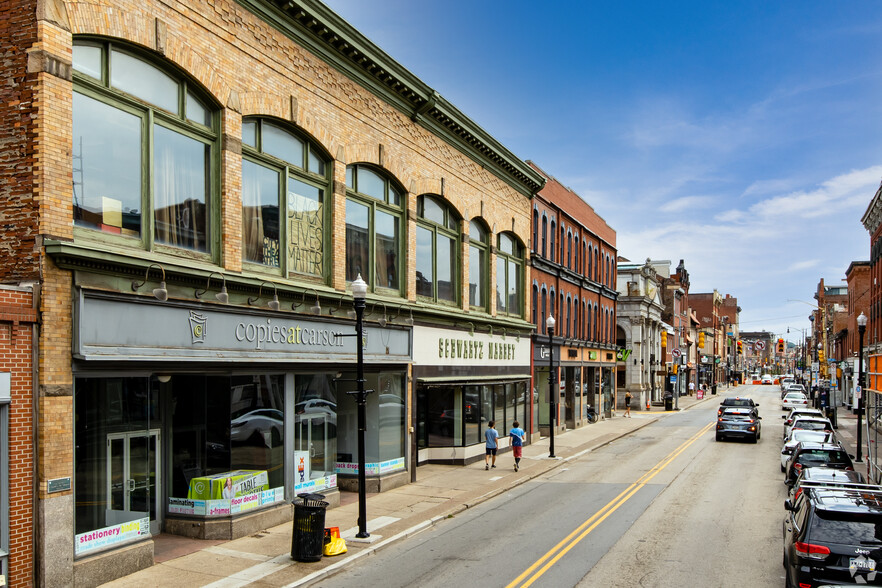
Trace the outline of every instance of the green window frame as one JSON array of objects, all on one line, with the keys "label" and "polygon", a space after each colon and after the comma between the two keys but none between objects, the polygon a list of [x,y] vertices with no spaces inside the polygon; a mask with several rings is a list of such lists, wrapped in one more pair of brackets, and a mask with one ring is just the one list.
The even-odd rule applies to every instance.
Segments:
[{"label": "green window frame", "polygon": [[523,316],[524,294],[524,254],[523,247],[514,235],[506,233],[499,233],[497,240],[496,265],[497,269],[496,284],[497,315]]},{"label": "green window frame", "polygon": [[353,282],[359,274],[372,291],[401,297],[403,285],[402,270],[405,266],[403,253],[406,242],[404,231],[405,192],[400,188],[378,168],[363,164],[353,164],[346,167],[347,200],[346,205],[346,281]]},{"label": "green window frame", "polygon": [[490,298],[489,278],[490,248],[489,240],[490,232],[480,219],[472,219],[469,224],[469,304],[472,309],[487,311]]},{"label": "green window frame", "polygon": [[417,200],[416,252],[415,256],[416,290],[417,296],[440,303],[454,304],[459,301],[459,274],[461,251],[460,221],[453,208],[440,197],[433,195],[420,195]]},{"label": "green window frame", "polygon": [[85,38],[73,40],[72,168],[73,172],[73,219],[76,237],[97,240],[208,260],[220,252],[216,240],[220,236],[219,175],[219,113],[210,96],[176,69],[137,49],[122,44]]},{"label": "green window frame", "polygon": [[243,261],[249,268],[290,277],[304,276],[327,279],[329,263],[325,245],[328,241],[331,160],[315,142],[283,122],[261,117],[245,117],[242,126],[242,239]]}]

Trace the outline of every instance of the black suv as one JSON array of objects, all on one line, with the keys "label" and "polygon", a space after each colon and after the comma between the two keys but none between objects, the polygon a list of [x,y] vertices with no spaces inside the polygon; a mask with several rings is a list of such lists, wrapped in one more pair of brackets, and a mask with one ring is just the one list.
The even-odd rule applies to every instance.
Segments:
[{"label": "black suv", "polygon": [[[817,487],[806,487],[793,501],[785,500],[786,515],[783,522],[785,582],[786,587],[803,586],[882,585],[882,487],[864,486],[860,489]],[[881,572],[877,575],[877,561]]]},{"label": "black suv", "polygon": [[754,402],[752,399],[744,397],[730,397],[723,400],[718,410],[718,417],[722,415],[723,411],[727,408],[733,407],[746,408],[750,408],[756,414],[758,414],[758,410],[759,404]]},{"label": "black suv", "polygon": [[800,442],[794,447],[793,452],[786,464],[785,483],[788,487],[792,486],[803,469],[813,467],[821,467],[848,470],[854,470],[852,456],[845,451],[840,444],[811,442]]}]

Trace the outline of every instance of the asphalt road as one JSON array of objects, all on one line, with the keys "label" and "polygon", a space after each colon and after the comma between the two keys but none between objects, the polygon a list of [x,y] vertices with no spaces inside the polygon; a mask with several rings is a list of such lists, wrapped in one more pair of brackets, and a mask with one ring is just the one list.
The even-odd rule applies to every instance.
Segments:
[{"label": "asphalt road", "polygon": [[672,415],[445,522],[381,551],[355,566],[313,584],[324,587],[482,586],[486,587],[651,586],[782,586],[781,529],[785,491],[779,468],[781,424],[778,386],[748,386],[721,392],[720,399],[728,395],[750,395],[760,402],[764,428],[760,443],[715,442],[713,430],[718,402],[708,402]]}]

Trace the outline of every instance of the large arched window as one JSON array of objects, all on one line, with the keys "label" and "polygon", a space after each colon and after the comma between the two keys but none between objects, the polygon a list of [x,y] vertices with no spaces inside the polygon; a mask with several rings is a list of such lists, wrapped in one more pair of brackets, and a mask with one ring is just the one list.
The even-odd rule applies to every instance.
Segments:
[{"label": "large arched window", "polygon": [[314,143],[290,130],[282,123],[256,118],[245,118],[242,127],[243,158],[242,165],[242,216],[243,258],[245,262],[279,269],[281,275],[305,274],[323,278],[325,272],[326,216],[328,212],[325,203],[330,188],[328,159]]},{"label": "large arched window", "polygon": [[219,145],[219,117],[203,91],[175,70],[137,50],[113,43],[76,39],[73,46],[72,149],[74,226],[95,231],[89,234],[127,242],[151,250],[165,248],[170,251],[188,250],[203,258],[209,257],[213,231],[219,226],[219,182],[211,170],[217,168]]},{"label": "large arched window", "polygon": [[539,294],[538,285],[534,284],[532,288],[532,300],[531,305],[532,309],[531,316],[531,321],[534,325],[538,325],[538,316]]},{"label": "large arched window", "polygon": [[579,322],[580,308],[580,303],[578,298],[574,296],[573,306],[573,310],[574,314],[573,319],[573,337],[576,338],[581,339],[581,323]]},{"label": "large arched window", "polygon": [[587,302],[585,312],[585,320],[586,324],[585,339],[591,341],[593,340],[592,333],[592,307],[591,302]]},{"label": "large arched window", "polygon": [[579,248],[580,247],[579,243],[579,239],[578,235],[574,235],[574,239],[573,254],[574,257],[572,269],[577,272],[581,271],[579,265],[580,261]]},{"label": "large arched window", "polygon": [[415,258],[417,295],[440,302],[455,302],[460,298],[457,294],[459,281],[458,274],[461,247],[460,243],[459,220],[451,207],[440,196],[424,195],[417,199],[416,253]]},{"label": "large arched window", "polygon": [[538,241],[538,233],[539,217],[538,210],[534,209],[533,212],[533,228],[532,235],[531,250],[533,253],[537,253]]},{"label": "large arched window", "polygon": [[546,323],[546,319],[548,315],[547,302],[547,289],[543,286],[541,293],[541,317],[539,321],[539,328],[543,334],[547,334]]},{"label": "large arched window", "polygon": [[400,295],[401,290],[402,244],[401,238],[404,200],[404,192],[376,170],[366,165],[356,164],[347,166],[346,173],[347,198],[346,205],[346,281],[354,281],[359,274],[374,291],[385,291]]},{"label": "large arched window", "polygon": [[588,248],[587,243],[584,239],[582,242],[582,254],[581,265],[578,270],[582,276],[587,276],[586,271],[586,261],[588,258]]},{"label": "large arched window", "polygon": [[587,260],[587,271],[585,274],[586,278],[591,279],[593,270],[593,255],[592,257],[593,245],[588,245],[586,256]]},{"label": "large arched window", "polygon": [[570,231],[567,231],[567,243],[566,248],[567,246],[566,261],[566,267],[572,269],[572,251],[573,247],[572,234]]},{"label": "large arched window", "polygon": [[549,260],[553,262],[556,258],[556,229],[555,222],[553,219],[550,224],[550,237]]},{"label": "large arched window", "polygon": [[524,262],[523,250],[520,244],[513,236],[506,233],[501,233],[498,238],[497,255],[497,273],[496,280],[497,314],[505,314],[522,317]]},{"label": "large arched window", "polygon": [[541,249],[541,253],[542,257],[547,257],[547,251],[546,247],[547,243],[547,217],[543,214],[542,220]]},{"label": "large arched window", "polygon": [[566,337],[569,338],[572,336],[571,328],[572,312],[572,299],[567,295],[566,302]]},{"label": "large arched window", "polygon": [[469,225],[469,303],[472,308],[487,310],[489,298],[489,259],[490,255],[489,232],[485,226],[478,219],[473,219]]}]

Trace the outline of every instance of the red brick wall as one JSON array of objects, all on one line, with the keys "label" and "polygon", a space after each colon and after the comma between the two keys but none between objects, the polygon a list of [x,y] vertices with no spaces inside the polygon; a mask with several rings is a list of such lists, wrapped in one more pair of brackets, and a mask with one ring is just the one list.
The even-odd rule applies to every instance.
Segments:
[{"label": "red brick wall", "polygon": [[34,84],[37,74],[28,74],[28,56],[26,51],[33,46],[37,35],[35,2],[5,0],[0,5],[0,65],[4,74],[4,81],[0,86],[0,175],[3,179],[0,185],[0,258],[8,261],[0,265],[0,283],[10,283],[25,279],[37,279],[38,265],[34,254],[38,223],[38,213],[35,203],[33,186],[34,150],[33,146],[34,96]]},{"label": "red brick wall", "polygon": [[32,293],[26,289],[0,287],[0,371],[11,373],[11,403],[9,407],[9,489],[10,537],[9,572],[7,586],[33,586],[33,540],[35,524],[33,518],[33,459],[32,350],[32,326],[35,314],[32,308]]}]

